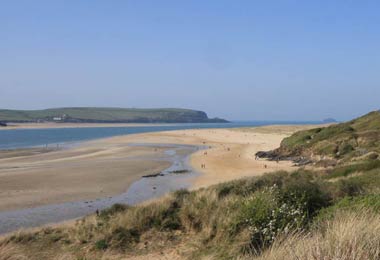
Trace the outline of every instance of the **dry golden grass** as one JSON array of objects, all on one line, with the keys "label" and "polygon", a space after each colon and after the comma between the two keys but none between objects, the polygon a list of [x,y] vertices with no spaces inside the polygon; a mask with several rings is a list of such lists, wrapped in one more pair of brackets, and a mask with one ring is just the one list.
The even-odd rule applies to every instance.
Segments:
[{"label": "dry golden grass", "polygon": [[277,240],[277,242],[258,259],[264,260],[283,260],[294,259],[317,260],[355,260],[380,259],[380,215],[363,209],[361,212],[341,212],[337,214],[333,220],[327,222],[325,226],[320,228],[309,234],[294,234]]},{"label": "dry golden grass", "polygon": [[26,260],[29,258],[23,254],[19,249],[17,246],[9,244],[2,244],[4,245],[0,245],[0,260]]},{"label": "dry golden grass", "polygon": [[[7,237],[0,242],[0,260],[27,259],[36,260],[45,259],[64,260],[90,259],[109,260],[130,259],[140,260],[151,259],[233,259],[285,260],[289,259],[324,260],[351,260],[380,259],[380,215],[368,209],[353,210],[341,209],[331,218],[310,218],[308,225],[303,226],[302,232],[297,232],[292,229],[285,235],[287,231],[276,233],[274,243],[258,244],[253,242],[252,227],[257,224],[243,224],[242,216],[246,219],[249,208],[249,218],[256,218],[266,224],[271,214],[266,212],[266,198],[273,198],[265,187],[272,187],[273,181],[281,185],[280,179],[290,183],[297,181],[295,186],[284,186],[283,190],[277,189],[285,194],[292,187],[290,191],[295,192],[301,184],[309,190],[317,184],[302,177],[307,173],[292,174],[280,172],[257,178],[242,180],[193,191],[178,191],[162,199],[134,207],[118,206],[102,212],[99,216],[89,216],[80,220],[74,225],[61,226],[41,229],[30,232],[23,232]],[[317,193],[307,193],[315,199],[325,186],[321,185]],[[274,204],[268,208],[271,212],[277,208],[278,204]],[[363,201],[372,204],[375,197]],[[251,204],[262,200],[264,203]],[[280,215],[283,219],[287,219],[286,215]],[[281,219],[270,218],[277,221]]]}]

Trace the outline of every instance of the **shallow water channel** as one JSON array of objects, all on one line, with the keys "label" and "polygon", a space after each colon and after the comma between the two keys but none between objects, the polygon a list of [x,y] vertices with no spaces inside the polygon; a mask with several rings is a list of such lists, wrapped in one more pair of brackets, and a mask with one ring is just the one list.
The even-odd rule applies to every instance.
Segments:
[{"label": "shallow water channel", "polygon": [[192,179],[198,175],[189,164],[189,158],[192,153],[205,147],[188,145],[168,144],[130,144],[131,146],[162,147],[166,148],[164,155],[157,159],[172,162],[171,166],[163,171],[157,177],[144,177],[135,182],[123,193],[112,197],[100,198],[92,200],[62,203],[17,210],[0,212],[0,234],[2,234],[24,228],[30,228],[77,218],[94,213],[97,209],[101,210],[109,207],[116,203],[134,205],[151,199],[160,197],[170,192],[183,188],[189,188]]}]

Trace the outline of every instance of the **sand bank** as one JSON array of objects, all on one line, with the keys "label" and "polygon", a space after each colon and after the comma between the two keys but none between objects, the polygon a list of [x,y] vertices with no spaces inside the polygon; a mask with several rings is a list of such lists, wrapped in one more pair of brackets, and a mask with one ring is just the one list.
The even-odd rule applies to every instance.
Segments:
[{"label": "sand bank", "polygon": [[170,166],[170,162],[155,160],[162,155],[163,148],[130,147],[126,145],[108,145],[104,143],[98,143],[67,150],[63,150],[10,157],[0,159],[0,211],[18,209],[43,205],[73,201],[92,199],[110,196],[125,192],[131,183],[139,179],[144,175],[160,171]]},{"label": "sand bank", "polygon": [[[286,126],[274,127],[231,129],[209,129],[173,131],[131,135],[115,137],[87,142],[80,146],[66,150],[62,150],[38,153],[34,151],[30,154],[24,151],[8,153],[0,157],[0,211],[4,211],[51,204],[92,199],[116,195],[125,192],[128,187],[142,176],[161,171],[170,166],[170,162],[156,159],[161,156],[165,149],[161,147],[130,147],[130,143],[154,143],[202,145],[209,147],[208,150],[195,152],[191,157],[190,161],[194,169],[201,173],[192,183],[193,188],[203,187],[221,182],[248,176],[260,175],[265,172],[282,169],[287,170],[292,169],[292,164],[288,162],[281,162],[255,161],[254,154],[260,150],[268,150],[279,146],[282,139],[296,130],[310,128],[310,126]],[[203,163],[207,168],[202,168]]]}]

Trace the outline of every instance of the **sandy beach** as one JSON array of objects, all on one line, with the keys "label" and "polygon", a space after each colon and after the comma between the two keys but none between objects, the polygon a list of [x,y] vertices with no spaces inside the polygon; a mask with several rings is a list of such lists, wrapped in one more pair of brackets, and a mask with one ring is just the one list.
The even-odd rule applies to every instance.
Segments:
[{"label": "sandy beach", "polygon": [[[0,211],[4,211],[64,202],[83,200],[116,195],[125,192],[132,183],[145,175],[159,172],[170,166],[170,162],[155,160],[166,150],[161,147],[130,147],[129,143],[168,144],[184,144],[208,146],[208,149],[193,153],[190,160],[192,167],[201,174],[193,180],[192,188],[205,187],[214,184],[243,177],[257,175],[276,170],[288,170],[292,168],[292,162],[270,162],[262,160],[256,161],[253,155],[260,150],[268,150],[278,147],[282,139],[297,130],[308,128],[311,126],[273,126],[269,127],[230,129],[210,129],[171,131],[121,136],[87,142],[77,147],[64,150],[48,151],[33,149],[0,152]],[[205,168],[200,167],[204,164]]]}]

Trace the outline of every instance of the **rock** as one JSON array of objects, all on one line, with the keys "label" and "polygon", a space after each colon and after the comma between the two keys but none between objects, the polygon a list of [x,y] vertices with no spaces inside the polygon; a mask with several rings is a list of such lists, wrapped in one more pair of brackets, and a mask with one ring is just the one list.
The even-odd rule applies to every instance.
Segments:
[{"label": "rock", "polygon": [[164,173],[163,175],[160,171],[159,173],[152,174],[141,176],[144,178],[149,178],[161,176],[164,176]]},{"label": "rock", "polygon": [[190,171],[186,169],[181,169],[183,170],[178,170],[170,171],[171,174],[182,174],[187,173]]},{"label": "rock", "polygon": [[267,151],[269,152],[261,151],[257,152],[255,155],[260,158],[265,158],[269,160],[270,161],[292,161],[294,162],[296,166],[305,166],[305,165],[313,163],[314,162],[310,159],[302,156],[284,156],[275,151]]}]

